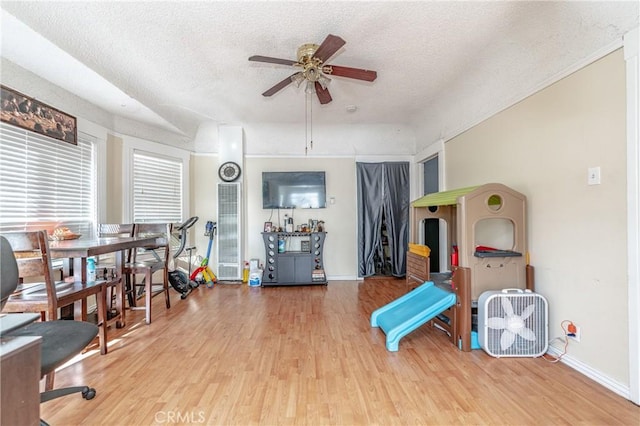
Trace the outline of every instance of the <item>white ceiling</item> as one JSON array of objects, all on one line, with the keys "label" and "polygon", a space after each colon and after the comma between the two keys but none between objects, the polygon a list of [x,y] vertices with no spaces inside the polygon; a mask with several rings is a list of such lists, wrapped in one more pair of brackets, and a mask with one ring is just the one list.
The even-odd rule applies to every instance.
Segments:
[{"label": "white ceiling", "polygon": [[[2,57],[97,105],[115,115],[130,118],[193,138],[200,124],[295,123],[304,122],[304,89],[291,85],[267,99],[260,94],[295,71],[288,67],[247,61],[249,56],[260,55],[295,60],[298,45],[311,42],[320,44],[329,33],[340,36],[348,43],[327,62],[332,64],[376,70],[379,78],[371,83],[333,76],[329,89],[334,101],[322,107],[314,98],[314,122],[337,124],[395,123],[420,127],[421,138],[431,141],[446,138],[531,93],[543,84],[619,41],[626,32],[638,25],[638,1],[610,2],[523,2],[519,1],[469,2],[432,1],[402,2],[231,1],[50,2],[2,1]],[[346,111],[348,105],[357,105],[355,113]]]}]

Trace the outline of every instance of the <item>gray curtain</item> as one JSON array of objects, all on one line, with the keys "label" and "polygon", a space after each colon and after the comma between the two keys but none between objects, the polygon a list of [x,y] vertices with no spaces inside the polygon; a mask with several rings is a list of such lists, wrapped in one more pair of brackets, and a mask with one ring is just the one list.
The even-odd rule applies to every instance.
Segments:
[{"label": "gray curtain", "polygon": [[382,163],[356,163],[357,171],[357,202],[358,224],[358,275],[362,277],[370,276],[375,274],[375,254],[382,250],[382,244],[380,232],[382,221],[383,189],[382,170],[383,166]]},{"label": "gray curtain", "polygon": [[381,232],[383,215],[386,222],[391,261],[391,272],[393,276],[401,277],[406,274],[406,252],[408,245],[409,217],[409,162],[385,162],[383,163],[356,163],[357,177],[358,235],[358,275],[364,277],[375,275],[375,261],[376,253],[381,259],[383,250]]}]

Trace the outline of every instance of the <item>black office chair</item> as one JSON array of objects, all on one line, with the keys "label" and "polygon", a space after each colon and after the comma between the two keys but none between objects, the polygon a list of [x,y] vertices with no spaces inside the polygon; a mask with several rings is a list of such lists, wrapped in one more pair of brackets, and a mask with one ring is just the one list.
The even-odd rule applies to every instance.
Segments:
[{"label": "black office chair", "polygon": [[[2,335],[2,337],[29,336],[41,336],[41,378],[54,373],[55,369],[82,352],[85,347],[98,335],[98,327],[92,323],[70,320],[56,320],[52,321],[35,322],[18,329]],[[11,245],[5,237],[0,236],[0,308],[4,306],[5,302],[16,289],[19,282],[19,268]],[[48,389],[41,393],[41,402],[45,402],[55,398],[74,393],[81,393],[84,399],[91,399],[95,397],[96,393],[95,389],[85,386],[70,387],[55,389]],[[51,388],[54,383],[51,379]]]}]

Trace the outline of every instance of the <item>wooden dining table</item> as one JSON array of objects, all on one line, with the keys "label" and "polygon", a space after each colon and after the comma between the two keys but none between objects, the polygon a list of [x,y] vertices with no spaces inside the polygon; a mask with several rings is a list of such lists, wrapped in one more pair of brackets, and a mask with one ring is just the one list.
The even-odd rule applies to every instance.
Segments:
[{"label": "wooden dining table", "polygon": [[[126,326],[125,294],[123,274],[123,269],[126,259],[126,253],[132,249],[157,246],[157,237],[120,237],[98,238],[85,238],[51,241],[49,247],[52,258],[63,260],[63,276],[73,276],[76,281],[87,282],[87,259],[91,257],[115,253],[115,276],[109,279],[110,285],[115,287],[116,301],[115,313],[110,316],[103,312],[101,316],[109,325],[113,323],[119,328]],[[86,300],[80,306],[74,306],[74,317],[85,320],[87,315]],[[106,306],[106,291],[100,293],[102,300],[96,303],[100,306]],[[101,352],[106,354],[106,344],[105,346]],[[106,343],[106,335],[101,337]]]}]

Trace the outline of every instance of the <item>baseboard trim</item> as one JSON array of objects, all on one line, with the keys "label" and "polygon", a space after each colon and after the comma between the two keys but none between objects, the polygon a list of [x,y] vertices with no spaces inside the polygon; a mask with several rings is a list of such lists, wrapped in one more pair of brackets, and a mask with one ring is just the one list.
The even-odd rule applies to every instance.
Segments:
[{"label": "baseboard trim", "polygon": [[334,275],[330,276],[327,276],[327,281],[354,281],[359,279],[355,276],[351,275]]},{"label": "baseboard trim", "polygon": [[[622,397],[628,400],[631,400],[630,388],[613,379],[599,371],[576,359],[570,356],[565,354],[560,361],[561,362],[593,380]],[[560,356],[562,352],[557,348],[550,346],[548,350],[549,354],[556,357]]]}]

